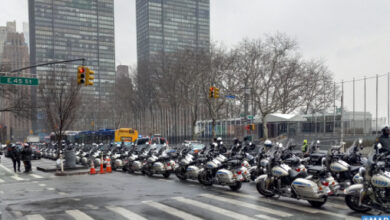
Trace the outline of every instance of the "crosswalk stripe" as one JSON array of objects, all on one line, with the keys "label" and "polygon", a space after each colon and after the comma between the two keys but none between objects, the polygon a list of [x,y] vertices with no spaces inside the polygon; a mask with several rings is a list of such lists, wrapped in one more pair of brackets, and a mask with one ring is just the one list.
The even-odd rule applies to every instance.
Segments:
[{"label": "crosswalk stripe", "polygon": [[0,178],[0,183],[4,183],[5,181],[1,179]]},{"label": "crosswalk stripe", "polygon": [[27,220],[44,220],[46,219],[42,216],[38,214],[33,214],[35,215],[27,215],[25,216]]},{"label": "crosswalk stripe", "polygon": [[200,202],[182,197],[176,197],[172,198],[178,201],[181,202],[188,204],[192,206],[196,206],[213,212],[227,216],[234,219],[240,219],[238,220],[245,219],[254,219],[254,218],[234,212],[224,209],[211,205]]},{"label": "crosswalk stripe", "polygon": [[45,184],[41,183],[43,184],[39,184],[39,186],[43,187],[47,185]]},{"label": "crosswalk stripe", "polygon": [[210,194],[201,194],[200,196],[219,201],[229,203],[235,205],[241,206],[243,207],[252,209],[267,213],[275,215],[282,217],[290,217],[294,215],[285,212],[272,209],[260,206],[257,205],[231,199],[218,196]]},{"label": "crosswalk stripe", "polygon": [[230,192],[223,192],[223,193],[231,195],[236,196],[253,199],[261,201],[267,203],[292,209],[309,213],[314,214],[322,213],[323,214],[336,216],[342,218],[347,218],[351,220],[360,220],[361,218],[347,216],[345,215],[331,212],[312,208],[308,207],[305,207],[277,200],[268,199],[257,196],[253,196],[246,194]]},{"label": "crosswalk stripe", "polygon": [[24,179],[16,175],[14,175],[10,177],[18,181],[23,181]]},{"label": "crosswalk stripe", "polygon": [[348,208],[344,205],[333,203],[328,202],[325,204],[335,208],[342,209],[351,210]]},{"label": "crosswalk stripe", "polygon": [[53,188],[47,188],[47,190],[52,191],[56,190]]},{"label": "crosswalk stripe", "polygon": [[118,214],[127,219],[132,220],[147,220],[147,219],[139,215],[121,207],[107,206],[106,208],[113,212],[117,213]]},{"label": "crosswalk stripe", "polygon": [[29,175],[37,179],[44,178],[42,176],[35,174],[31,174]]},{"label": "crosswalk stripe", "polygon": [[0,166],[1,167],[7,172],[12,174],[13,172],[9,169],[3,165],[1,163]]},{"label": "crosswalk stripe", "polygon": [[160,210],[161,211],[166,212],[171,215],[173,215],[182,219],[187,220],[202,220],[202,218],[197,217],[193,215],[189,214],[175,208],[159,203],[151,201],[144,201],[143,203]]},{"label": "crosswalk stripe", "polygon": [[265,215],[257,214],[259,215],[255,215],[255,217],[266,220],[279,220],[281,219],[270,217]]},{"label": "crosswalk stripe", "polygon": [[80,210],[74,209],[76,210],[68,210],[64,211],[69,215],[71,216],[76,220],[92,220],[94,219],[83,212],[80,211]]}]

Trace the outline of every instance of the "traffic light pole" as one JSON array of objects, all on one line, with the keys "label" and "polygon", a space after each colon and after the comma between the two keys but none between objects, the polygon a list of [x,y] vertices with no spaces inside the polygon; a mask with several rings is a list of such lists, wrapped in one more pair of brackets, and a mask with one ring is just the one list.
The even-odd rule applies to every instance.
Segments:
[{"label": "traffic light pole", "polygon": [[82,65],[84,66],[85,58],[81,58],[77,59],[67,60],[51,62],[39,64],[29,66],[14,70],[11,70],[10,73],[18,72],[29,69],[37,67],[51,65],[64,63],[68,63],[73,62],[82,61]]}]

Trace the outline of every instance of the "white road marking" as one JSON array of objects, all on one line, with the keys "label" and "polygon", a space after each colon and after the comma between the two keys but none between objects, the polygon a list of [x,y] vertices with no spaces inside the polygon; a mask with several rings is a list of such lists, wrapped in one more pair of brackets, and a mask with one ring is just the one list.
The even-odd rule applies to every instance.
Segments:
[{"label": "white road marking", "polygon": [[200,218],[182,211],[172,207],[159,203],[151,201],[143,201],[143,203],[160,210],[169,214],[185,220],[202,220],[202,218]]},{"label": "white road marking", "polygon": [[279,220],[281,219],[271,217],[269,216],[258,214],[260,215],[255,215],[255,217],[266,220]]},{"label": "white road marking", "polygon": [[172,199],[174,199],[180,202],[188,204],[192,206],[196,206],[200,208],[208,210],[219,214],[224,215],[231,218],[240,220],[247,219],[255,219],[248,216],[240,214],[236,212],[231,211],[217,207],[213,205],[205,204],[205,203],[194,200],[189,199],[182,197],[175,197]]},{"label": "white road marking", "polygon": [[351,210],[345,205],[339,204],[327,202],[326,205],[328,205],[335,208],[342,209]]},{"label": "white road marking", "polygon": [[13,172],[9,169],[3,165],[1,163],[0,166],[1,167],[7,172],[12,174]]},{"label": "white road marking", "polygon": [[106,208],[113,212],[117,213],[118,214],[127,219],[132,220],[147,220],[147,219],[139,215],[124,208],[120,207],[110,206],[106,206]]},{"label": "white road marking", "polygon": [[4,183],[5,181],[1,179],[0,178],[0,183]]},{"label": "white road marking", "polygon": [[89,204],[85,205],[85,206],[91,209],[97,210],[99,208],[97,206],[90,204]]},{"label": "white road marking", "polygon": [[15,217],[19,218],[23,216],[22,212],[20,211],[12,211],[15,216]]},{"label": "white road marking", "polygon": [[4,191],[0,191],[0,194],[4,194]]},{"label": "white road marking", "polygon": [[78,198],[72,198],[72,200],[76,201],[80,201],[80,199]]},{"label": "white road marking", "polygon": [[74,209],[76,210],[69,210],[65,211],[68,215],[72,216],[75,220],[92,220],[94,219],[83,212],[80,211],[80,210]]},{"label": "white road marking", "polygon": [[249,203],[244,202],[218,196],[210,194],[201,194],[200,196],[215,200],[240,206],[247,208],[248,208],[263,212],[270,214],[276,215],[282,217],[290,217],[294,215],[285,212],[276,210]]},{"label": "white road marking", "polygon": [[35,174],[31,174],[29,175],[37,179],[44,178],[42,176]]},{"label": "white road marking", "polygon": [[231,195],[236,196],[253,199],[261,201],[267,203],[292,209],[309,213],[314,214],[320,213],[328,215],[332,215],[337,217],[346,219],[347,218],[353,220],[360,220],[361,218],[347,216],[345,215],[331,212],[312,208],[308,207],[302,207],[304,206],[289,203],[278,200],[275,200],[263,198],[259,196],[253,196],[246,194],[230,192],[223,192],[223,193]]},{"label": "white road marking", "polygon": [[39,184],[39,186],[44,187],[47,185],[45,184],[41,183],[43,184]]},{"label": "white road marking", "polygon": [[44,220],[46,219],[42,216],[38,214],[33,214],[35,215],[27,215],[25,216],[27,220]]},{"label": "white road marking", "polygon": [[24,179],[16,175],[14,175],[10,177],[18,181],[23,181]]},{"label": "white road marking", "polygon": [[70,195],[68,193],[64,192],[60,192],[57,194],[62,195]]},{"label": "white road marking", "polygon": [[56,190],[53,188],[47,188],[47,190],[52,191]]}]

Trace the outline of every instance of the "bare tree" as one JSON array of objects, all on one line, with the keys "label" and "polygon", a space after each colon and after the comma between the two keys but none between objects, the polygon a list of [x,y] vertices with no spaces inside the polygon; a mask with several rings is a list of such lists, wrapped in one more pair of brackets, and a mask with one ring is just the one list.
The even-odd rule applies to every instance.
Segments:
[{"label": "bare tree", "polygon": [[[79,94],[81,87],[74,79],[75,77],[68,77],[64,68],[59,71],[50,71],[39,87],[39,94],[40,98],[38,102],[42,108],[46,116],[46,123],[48,128],[55,133],[60,153],[62,146],[61,142],[65,131],[69,129],[73,124],[77,114],[77,111],[80,105],[80,98]],[[61,164],[61,170],[63,173],[63,167]]]}]

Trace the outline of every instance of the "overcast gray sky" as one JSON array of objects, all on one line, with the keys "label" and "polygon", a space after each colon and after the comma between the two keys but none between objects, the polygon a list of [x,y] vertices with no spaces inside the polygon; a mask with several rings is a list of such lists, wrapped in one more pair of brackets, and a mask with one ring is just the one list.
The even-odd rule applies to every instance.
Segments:
[{"label": "overcast gray sky", "polygon": [[[211,0],[211,36],[212,40],[223,42],[226,46],[232,46],[244,38],[255,38],[278,32],[283,32],[294,38],[299,44],[302,55],[308,59],[313,58],[322,59],[334,74],[337,80],[350,80],[354,77],[358,78],[390,72],[390,0],[378,0],[372,1],[362,0],[248,0]],[[132,65],[136,63],[136,49],[135,0],[115,0],[116,58],[116,64]],[[28,20],[27,0],[0,0],[2,8],[0,15],[0,25],[4,25],[7,20],[17,20],[19,31],[21,27],[21,22]],[[370,107],[372,109],[375,89],[370,86],[368,98]],[[352,87],[350,83],[346,87],[346,102],[351,102]],[[363,86],[361,82],[357,87],[358,92],[357,97],[361,102]],[[385,78],[381,78],[380,82],[381,94],[387,87]],[[380,115],[384,115],[386,111],[381,103]],[[370,80],[370,85],[375,85],[375,80]]]},{"label": "overcast gray sky", "polygon": [[[277,32],[282,32],[286,33],[298,41],[303,56],[307,58],[319,58],[323,59],[337,78],[346,80],[367,75],[387,73],[390,69],[390,1],[386,0],[369,1],[365,0],[289,0],[211,0],[211,39],[220,41],[229,46],[233,45],[245,37],[252,38],[261,37],[265,34],[271,34]],[[115,0],[116,50],[116,64],[135,64],[136,58],[135,0]],[[0,26],[9,20],[16,20],[20,29],[22,21],[28,21],[27,0],[0,0],[2,8],[0,15]]]}]

